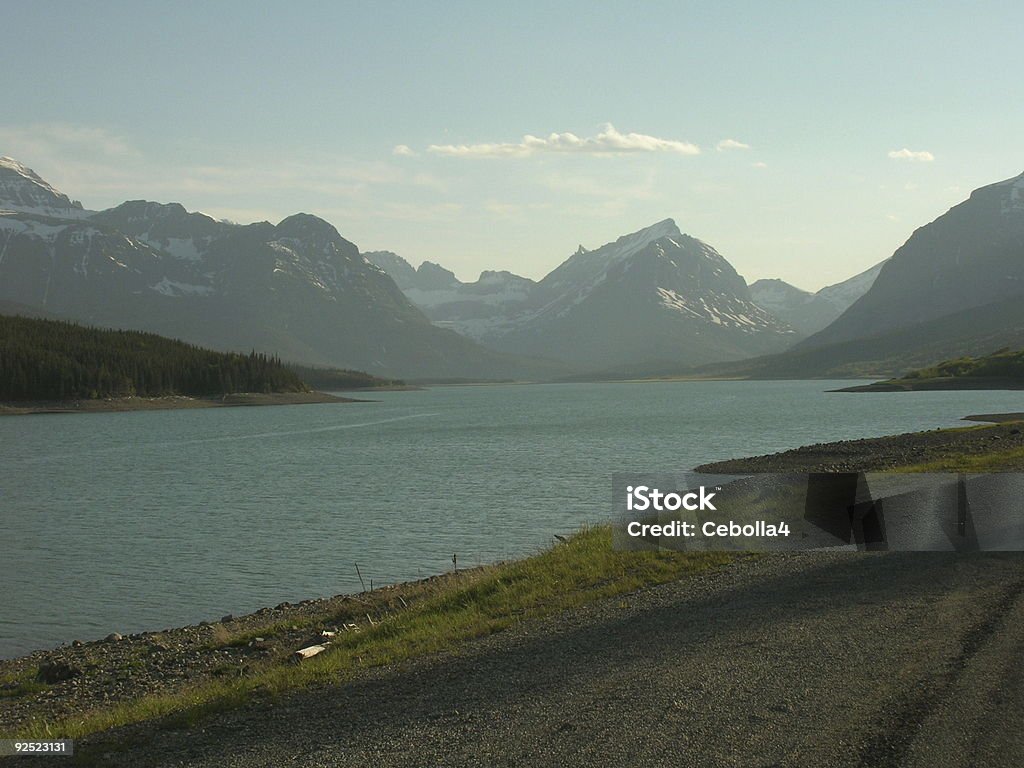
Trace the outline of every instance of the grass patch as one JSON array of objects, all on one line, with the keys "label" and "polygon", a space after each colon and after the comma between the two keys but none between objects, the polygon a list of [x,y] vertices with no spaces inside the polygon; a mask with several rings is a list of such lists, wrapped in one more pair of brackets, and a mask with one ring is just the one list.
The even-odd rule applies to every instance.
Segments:
[{"label": "grass patch", "polygon": [[[723,565],[736,557],[727,553],[617,552],[612,549],[610,527],[587,528],[564,543],[528,559],[478,568],[459,575],[434,594],[357,632],[341,633],[326,652],[298,666],[280,661],[267,663],[239,677],[205,682],[185,691],[164,695],[151,695],[59,721],[34,721],[6,737],[39,738],[80,738],[118,726],[154,720],[170,728],[188,727],[216,713],[241,706],[259,696],[274,695],[320,683],[337,683],[356,676],[358,670],[390,664],[430,654],[455,650],[464,641],[498,632],[521,621],[547,615],[605,597],[620,595]],[[242,636],[217,638],[230,643],[242,640]]]},{"label": "grass patch", "polygon": [[0,676],[0,698],[17,698],[34,694],[45,690],[49,687],[36,679],[37,669],[33,667],[20,672]]},{"label": "grass patch", "polygon": [[981,454],[972,454],[952,453],[947,456],[916,464],[900,466],[891,470],[898,472],[952,472],[975,473],[1024,470],[1024,448],[1019,447],[1000,451],[991,451]]},{"label": "grass patch", "polygon": [[290,620],[285,620],[254,629],[232,631],[220,624],[215,626],[210,640],[202,646],[209,650],[231,647],[244,647],[257,638],[270,638],[291,630],[311,627],[320,622],[321,617],[311,616],[309,617],[296,617]]}]

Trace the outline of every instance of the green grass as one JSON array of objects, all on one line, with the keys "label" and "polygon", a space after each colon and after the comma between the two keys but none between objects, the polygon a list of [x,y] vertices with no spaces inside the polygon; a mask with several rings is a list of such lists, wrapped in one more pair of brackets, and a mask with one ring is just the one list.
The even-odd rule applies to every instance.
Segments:
[{"label": "green grass", "polygon": [[294,618],[290,620],[278,622],[255,629],[233,631],[222,625],[215,626],[213,637],[203,647],[209,650],[228,647],[241,647],[245,646],[258,637],[271,638],[293,629],[310,627],[317,623],[318,617],[312,617]]},{"label": "green grass", "polygon": [[16,698],[41,692],[47,689],[47,685],[36,680],[37,669],[33,667],[16,674],[11,674],[0,676],[0,698]]},{"label": "green grass", "polygon": [[1000,451],[992,451],[977,455],[963,454],[952,454],[948,456],[916,464],[897,467],[892,471],[903,472],[954,472],[973,473],[1024,470],[1024,448],[1019,447]]},{"label": "green grass", "polygon": [[205,682],[187,690],[165,695],[152,695],[62,720],[32,722],[4,737],[77,738],[127,724],[156,720],[168,728],[188,727],[218,712],[238,707],[261,696],[271,696],[308,686],[347,680],[365,669],[458,649],[462,642],[499,632],[519,622],[546,615],[601,598],[619,595],[723,565],[736,556],[725,553],[616,552],[612,549],[610,527],[585,529],[564,543],[528,559],[479,568],[461,574],[433,595],[358,632],[340,634],[328,651],[298,666],[278,660],[241,677]]},{"label": "green grass", "polygon": [[1024,350],[1011,351],[1007,349],[1002,349],[986,356],[978,357],[966,356],[941,362],[931,367],[910,371],[897,381],[920,379],[951,378],[1005,378],[1018,381],[1024,381]]}]

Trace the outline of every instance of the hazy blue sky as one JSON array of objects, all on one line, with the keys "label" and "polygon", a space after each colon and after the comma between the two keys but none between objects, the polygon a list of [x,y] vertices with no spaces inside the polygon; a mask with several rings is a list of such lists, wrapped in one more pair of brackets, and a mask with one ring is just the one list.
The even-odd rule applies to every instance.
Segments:
[{"label": "hazy blue sky", "polygon": [[277,220],[298,210],[321,214],[363,250],[392,249],[415,263],[435,259],[471,280],[482,269],[496,267],[539,278],[582,245],[593,247],[666,217],[719,249],[749,280],[776,275],[807,289],[838,281],[890,255],[912,232],[982,185],[1024,172],[1023,2],[824,3],[820,2],[596,3],[326,3],[306,4],[103,2],[97,4],[37,1],[6,6],[1,61],[0,153],[16,157],[88,207],[101,208],[137,198],[182,202],[187,208],[238,221]]}]

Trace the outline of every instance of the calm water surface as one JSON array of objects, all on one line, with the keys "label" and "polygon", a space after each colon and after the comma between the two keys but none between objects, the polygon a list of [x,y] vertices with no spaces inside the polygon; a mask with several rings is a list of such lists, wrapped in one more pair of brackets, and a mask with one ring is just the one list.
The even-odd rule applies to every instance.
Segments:
[{"label": "calm water surface", "polygon": [[583,523],[607,518],[612,471],[675,471],[720,458],[759,454],[816,442],[955,425],[967,413],[1024,410],[1021,392],[952,392],[827,394],[842,382],[817,382],[704,382],[458,387],[374,394],[372,403],[1,418],[0,426],[0,656],[11,656],[69,641],[181,625],[279,603],[361,589],[353,563],[376,585],[430,575],[450,568],[453,552],[466,566],[533,552]]}]

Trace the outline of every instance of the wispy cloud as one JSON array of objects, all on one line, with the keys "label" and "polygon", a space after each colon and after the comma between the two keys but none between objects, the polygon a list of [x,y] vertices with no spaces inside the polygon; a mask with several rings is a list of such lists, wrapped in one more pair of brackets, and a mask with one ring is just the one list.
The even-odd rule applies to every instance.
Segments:
[{"label": "wispy cloud", "polygon": [[715,148],[719,151],[738,150],[743,150],[750,149],[750,145],[731,138],[727,138],[718,142]]},{"label": "wispy cloud", "polygon": [[70,154],[77,155],[82,153],[113,158],[124,158],[137,157],[139,153],[126,138],[104,128],[59,122],[0,126],[0,143],[6,153],[28,162],[37,157],[59,157]]},{"label": "wispy cloud", "polygon": [[761,161],[757,161],[752,164],[753,168],[763,169],[768,167],[766,162]]},{"label": "wispy cloud", "polygon": [[931,152],[927,151],[915,151],[907,148],[888,152],[888,157],[895,160],[915,162],[933,162],[935,158]]},{"label": "wispy cloud", "polygon": [[610,123],[603,126],[599,133],[592,137],[580,137],[570,132],[552,133],[545,138],[526,134],[520,142],[508,143],[488,143],[452,145],[430,145],[426,151],[437,155],[460,157],[523,157],[543,153],[571,153],[609,155],[620,154],[661,152],[685,155],[700,154],[699,146],[682,140],[668,139],[637,133],[621,133]]},{"label": "wispy cloud", "polygon": [[394,147],[391,153],[396,156],[414,156],[416,153],[407,145],[403,144],[399,144]]}]

